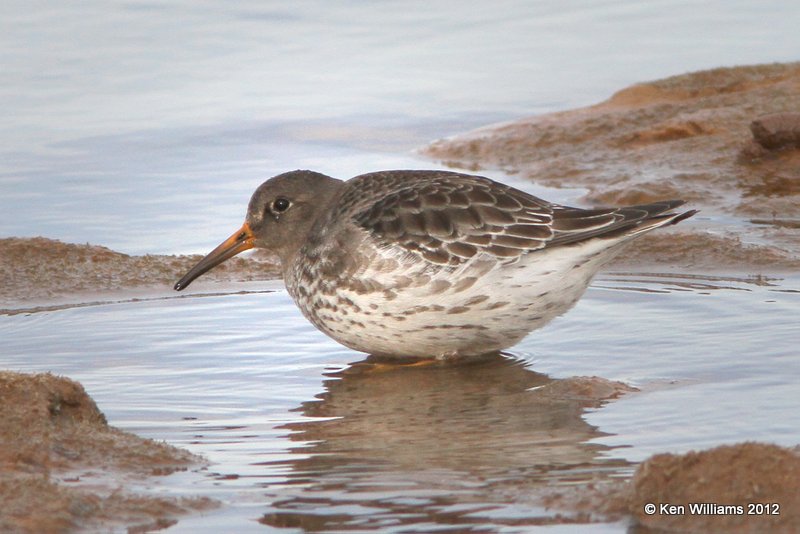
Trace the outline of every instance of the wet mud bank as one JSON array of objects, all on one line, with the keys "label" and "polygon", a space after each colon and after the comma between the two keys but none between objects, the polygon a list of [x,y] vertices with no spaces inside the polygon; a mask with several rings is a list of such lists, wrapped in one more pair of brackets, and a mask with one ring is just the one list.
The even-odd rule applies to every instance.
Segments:
[{"label": "wet mud bank", "polygon": [[126,482],[139,482],[203,464],[202,459],[176,447],[141,438],[108,425],[104,416],[79,384],[69,379],[48,374],[25,374],[0,371],[0,406],[3,414],[0,424],[0,531],[40,533],[119,529],[126,526],[131,532],[143,532],[166,527],[176,522],[178,516],[215,507],[215,502],[204,498],[171,498],[125,491]]},{"label": "wet mud bank", "polygon": [[628,511],[639,525],[675,532],[797,532],[800,525],[800,457],[798,451],[763,443],[743,443],[680,455],[660,454],[651,457],[641,465],[623,495]]},{"label": "wet mud bank", "polygon": [[800,450],[763,443],[748,442],[682,454],[656,454],[639,465],[631,480],[563,489],[554,488],[543,498],[543,504],[551,508],[582,512],[588,517],[599,514],[602,520],[627,520],[634,532],[693,533],[759,533],[766,532],[795,533],[800,528]]},{"label": "wet mud bank", "polygon": [[790,63],[714,69],[638,84],[619,91],[605,102],[585,108],[549,114],[487,127],[436,142],[421,150],[423,154],[453,167],[473,169],[501,169],[549,186],[586,188],[588,192],[582,200],[587,205],[637,204],[668,198],[680,198],[702,213],[673,231],[649,234],[631,248],[637,261],[667,262],[687,269],[794,270],[800,267],[800,98],[800,63]]},{"label": "wet mud bank", "polygon": [[[15,310],[129,298],[169,295],[176,280],[202,258],[199,254],[182,256],[160,255],[133,256],[114,251],[102,246],[87,244],[72,244],[42,237],[29,238],[0,238],[0,313],[9,313]],[[226,283],[273,279],[280,276],[277,262],[266,255],[256,253],[246,257],[232,259],[206,274],[202,282],[207,288]]]}]

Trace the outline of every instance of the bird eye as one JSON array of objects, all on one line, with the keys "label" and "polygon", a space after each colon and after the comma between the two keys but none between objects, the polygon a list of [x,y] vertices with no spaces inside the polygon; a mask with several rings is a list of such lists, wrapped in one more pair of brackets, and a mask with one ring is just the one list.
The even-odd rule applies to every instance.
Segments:
[{"label": "bird eye", "polygon": [[284,212],[291,206],[291,202],[287,199],[282,197],[279,197],[273,201],[272,206],[272,210],[276,213],[280,213]]}]

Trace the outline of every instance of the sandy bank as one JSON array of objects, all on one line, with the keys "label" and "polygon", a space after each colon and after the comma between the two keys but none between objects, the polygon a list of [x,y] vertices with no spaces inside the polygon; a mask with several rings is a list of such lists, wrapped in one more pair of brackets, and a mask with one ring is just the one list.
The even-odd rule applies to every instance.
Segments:
[{"label": "sandy bank", "polygon": [[[688,453],[683,455],[661,454],[651,457],[639,467],[627,490],[623,495],[627,510],[640,525],[675,532],[727,532],[732,533],[797,532],[800,525],[800,456],[796,451],[764,443],[744,443],[717,447],[710,450]],[[656,504],[655,513],[649,514],[644,507],[649,503]]]},{"label": "sandy bank", "polygon": [[129,493],[125,488],[127,481],[141,482],[148,477],[165,475],[201,463],[201,459],[181,449],[142,438],[109,426],[94,402],[77,382],[48,374],[31,375],[0,371],[0,444],[0,532],[60,533],[80,529],[106,530],[127,526],[134,532],[171,525],[176,516],[214,507],[214,502],[204,498],[181,499]]},{"label": "sandy bank", "polygon": [[[48,305],[60,303],[68,296],[79,295],[78,301],[87,302],[110,295],[120,296],[122,292],[133,290],[159,295],[170,294],[173,283],[201,259],[200,255],[179,256],[161,255],[129,256],[101,246],[85,244],[70,244],[42,237],[0,239],[0,312],[9,307]],[[233,258],[203,276],[203,283],[262,280],[279,277],[277,263],[264,255],[253,254],[248,257]]]},{"label": "sandy bank", "polygon": [[589,486],[577,486],[570,488],[551,488],[542,502],[549,508],[583,512],[590,518],[601,513],[601,520],[630,519],[634,530],[644,527],[646,532],[681,533],[794,533],[800,531],[800,453],[796,450],[765,443],[748,442],[682,454],[657,454],[639,465],[632,479]]},{"label": "sandy bank", "polygon": [[636,204],[666,198],[683,198],[702,213],[671,232],[652,233],[631,248],[636,262],[669,263],[690,269],[793,270],[800,266],[800,127],[800,62],[718,69],[676,76],[623,89],[606,101],[590,107],[539,116],[488,127],[433,143],[422,153],[456,168],[499,168],[549,186],[586,188],[589,192],[583,200],[590,205]]}]

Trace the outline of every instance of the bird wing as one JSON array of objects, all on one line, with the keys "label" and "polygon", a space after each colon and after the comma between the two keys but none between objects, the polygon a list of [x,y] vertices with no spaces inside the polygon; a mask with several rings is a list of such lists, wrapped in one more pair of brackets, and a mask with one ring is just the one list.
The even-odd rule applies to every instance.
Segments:
[{"label": "bird wing", "polygon": [[457,266],[484,252],[502,262],[513,262],[525,254],[545,248],[569,244],[595,237],[611,237],[635,231],[635,227],[684,202],[670,201],[635,207],[585,210],[551,203],[519,190],[483,177],[443,171],[390,171],[359,176],[351,181],[352,185],[342,199],[342,205],[351,205],[354,221],[385,247],[399,247],[434,264]]}]

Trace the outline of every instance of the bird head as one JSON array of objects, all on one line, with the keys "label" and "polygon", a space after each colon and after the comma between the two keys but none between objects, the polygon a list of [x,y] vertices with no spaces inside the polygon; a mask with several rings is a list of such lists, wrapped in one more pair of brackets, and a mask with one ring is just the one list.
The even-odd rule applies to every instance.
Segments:
[{"label": "bird head", "polygon": [[174,289],[178,291],[186,288],[195,279],[235,255],[252,248],[262,248],[275,252],[284,264],[290,260],[303,243],[312,226],[343,182],[322,174],[306,170],[299,170],[282,174],[269,179],[259,186],[251,197],[244,224],[235,232],[202,259],[175,284]]}]

